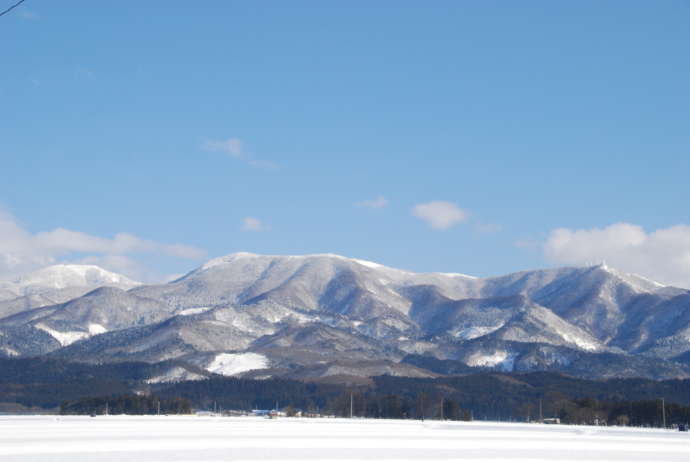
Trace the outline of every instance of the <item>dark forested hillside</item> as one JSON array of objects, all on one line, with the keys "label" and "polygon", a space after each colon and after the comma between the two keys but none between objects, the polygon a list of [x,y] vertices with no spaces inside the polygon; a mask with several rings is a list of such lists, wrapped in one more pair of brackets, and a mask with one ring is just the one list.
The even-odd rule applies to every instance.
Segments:
[{"label": "dark forested hillside", "polygon": [[75,400],[87,396],[110,395],[129,393],[135,390],[148,389],[144,380],[171,365],[167,363],[152,364],[138,363],[119,363],[96,365],[69,362],[58,359],[34,358],[0,359],[0,403],[16,403],[26,407],[37,407],[47,409],[56,408],[62,401]]},{"label": "dark forested hillside", "polygon": [[377,418],[428,418],[516,420],[521,421],[538,418],[540,406],[542,417],[559,417],[563,422],[582,423],[604,422],[643,425],[658,425],[662,417],[660,398],[665,398],[667,423],[685,423],[690,417],[690,380],[655,381],[644,379],[585,380],[547,372],[519,374],[485,372],[461,376],[435,378],[375,377],[369,382],[350,385],[278,379],[254,380],[216,376],[206,380],[151,384],[146,380],[170,367],[170,363],[151,364],[129,363],[102,365],[76,364],[58,360],[24,358],[0,360],[0,404],[17,403],[26,408],[54,409],[62,404],[63,413],[97,412],[108,402],[113,412],[152,413],[154,399],[169,404],[170,410],[212,409],[215,404],[223,408],[240,410],[286,408],[344,416],[349,415],[351,398],[353,415]]}]

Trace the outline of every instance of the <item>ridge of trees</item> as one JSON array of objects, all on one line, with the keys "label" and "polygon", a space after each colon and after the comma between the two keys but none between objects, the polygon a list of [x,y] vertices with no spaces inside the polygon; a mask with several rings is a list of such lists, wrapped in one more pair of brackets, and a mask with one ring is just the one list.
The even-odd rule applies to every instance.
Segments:
[{"label": "ridge of trees", "polygon": [[136,395],[145,397],[140,399],[126,398],[122,408],[130,411],[151,410],[151,400],[184,400],[194,409],[212,409],[215,402],[221,408],[243,410],[284,408],[288,407],[314,413],[349,416],[351,396],[353,416],[378,418],[427,418],[513,420],[518,421],[533,420],[540,416],[560,418],[563,423],[610,423],[658,426],[662,420],[661,397],[666,399],[665,413],[667,424],[686,423],[690,420],[690,380],[613,379],[601,381],[587,380],[549,372],[539,372],[522,374],[489,372],[428,379],[385,376],[375,377],[365,385],[349,385],[331,382],[309,382],[275,378],[260,380],[213,376],[207,380],[151,384],[146,380],[166,371],[177,363],[169,362],[156,364],[126,363],[95,365],[71,363],[63,360],[42,358],[21,358],[17,359],[0,359],[0,403],[15,403],[29,409],[55,409],[62,404],[65,412],[85,411],[114,398]]}]

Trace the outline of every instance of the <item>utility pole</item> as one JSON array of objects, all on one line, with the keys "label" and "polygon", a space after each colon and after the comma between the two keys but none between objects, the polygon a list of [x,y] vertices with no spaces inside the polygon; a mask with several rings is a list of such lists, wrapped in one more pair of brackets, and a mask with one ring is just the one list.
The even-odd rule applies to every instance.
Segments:
[{"label": "utility pole", "polygon": [[662,416],[663,428],[666,428],[666,423],[665,404],[665,399],[663,398],[661,398],[662,404]]},{"label": "utility pole", "polygon": [[350,417],[352,420],[353,416],[353,393],[350,393]]},{"label": "utility pole", "polygon": [[444,420],[444,398],[442,395],[441,399],[440,412],[440,420]]},{"label": "utility pole", "polygon": [[158,400],[157,403],[157,415],[160,415],[160,400]]},{"label": "utility pole", "polygon": [[542,399],[540,399],[539,402],[539,419],[540,423],[543,423],[543,419],[542,404]]}]

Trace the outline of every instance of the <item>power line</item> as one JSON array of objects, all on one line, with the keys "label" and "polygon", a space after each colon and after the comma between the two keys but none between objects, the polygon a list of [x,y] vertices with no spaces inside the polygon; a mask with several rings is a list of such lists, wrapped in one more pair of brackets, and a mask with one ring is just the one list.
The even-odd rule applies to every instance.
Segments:
[{"label": "power line", "polygon": [[21,0],[19,1],[5,10],[1,12],[0,11],[0,16],[2,16],[8,13],[15,8],[24,2],[26,0]]}]

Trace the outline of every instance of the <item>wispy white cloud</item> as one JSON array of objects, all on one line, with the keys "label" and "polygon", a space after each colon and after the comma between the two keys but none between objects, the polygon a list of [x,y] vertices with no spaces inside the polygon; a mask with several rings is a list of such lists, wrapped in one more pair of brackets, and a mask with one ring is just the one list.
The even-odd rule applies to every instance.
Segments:
[{"label": "wispy white cloud", "polygon": [[690,225],[677,225],[648,232],[638,225],[627,223],[617,223],[603,228],[575,229],[560,228],[551,231],[543,246],[546,258],[556,263],[582,265],[605,261],[612,266],[625,271],[641,274],[663,283],[690,289]]},{"label": "wispy white cloud", "polygon": [[[112,238],[99,237],[87,233],[60,228],[44,232],[32,233],[23,228],[11,214],[0,210],[0,277],[18,274],[51,264],[64,261],[69,261],[79,258],[85,262],[101,262],[110,269],[124,268],[125,270],[134,268],[136,262],[127,256],[146,254],[162,255],[194,260],[202,258],[206,253],[203,249],[180,244],[167,244],[141,238],[129,233],[118,233]],[[138,276],[128,272],[123,272],[129,276]]]},{"label": "wispy white cloud", "polygon": [[240,139],[236,138],[230,138],[225,140],[209,140],[205,141],[203,145],[204,149],[214,152],[222,152],[227,154],[235,158],[240,158],[244,155],[243,150],[243,145]]},{"label": "wispy white cloud", "polygon": [[242,221],[241,230],[249,232],[257,232],[266,231],[270,228],[265,224],[260,219],[253,217],[245,217]]},{"label": "wispy white cloud", "polygon": [[247,152],[242,141],[238,138],[229,138],[222,140],[207,140],[202,143],[202,148],[207,151],[212,152],[220,152],[226,154],[235,159],[240,160],[254,167],[266,169],[275,169],[279,167],[275,162],[255,158]]},{"label": "wispy white cloud", "polygon": [[164,244],[149,240],[143,239],[128,233],[118,233],[112,239],[99,237],[76,231],[67,230],[61,227],[51,231],[38,233],[32,236],[33,243],[38,247],[54,254],[73,252],[88,253],[124,254],[139,253],[155,253],[177,257],[192,259],[203,257],[204,252],[196,248],[180,244]]},{"label": "wispy white cloud", "polygon": [[355,204],[358,207],[366,208],[371,209],[379,209],[384,208],[390,203],[385,197],[381,195],[373,199],[360,201]]},{"label": "wispy white cloud", "polygon": [[412,210],[412,215],[424,221],[433,229],[442,231],[450,228],[467,219],[468,213],[459,207],[454,203],[447,201],[432,201],[415,205]]}]

